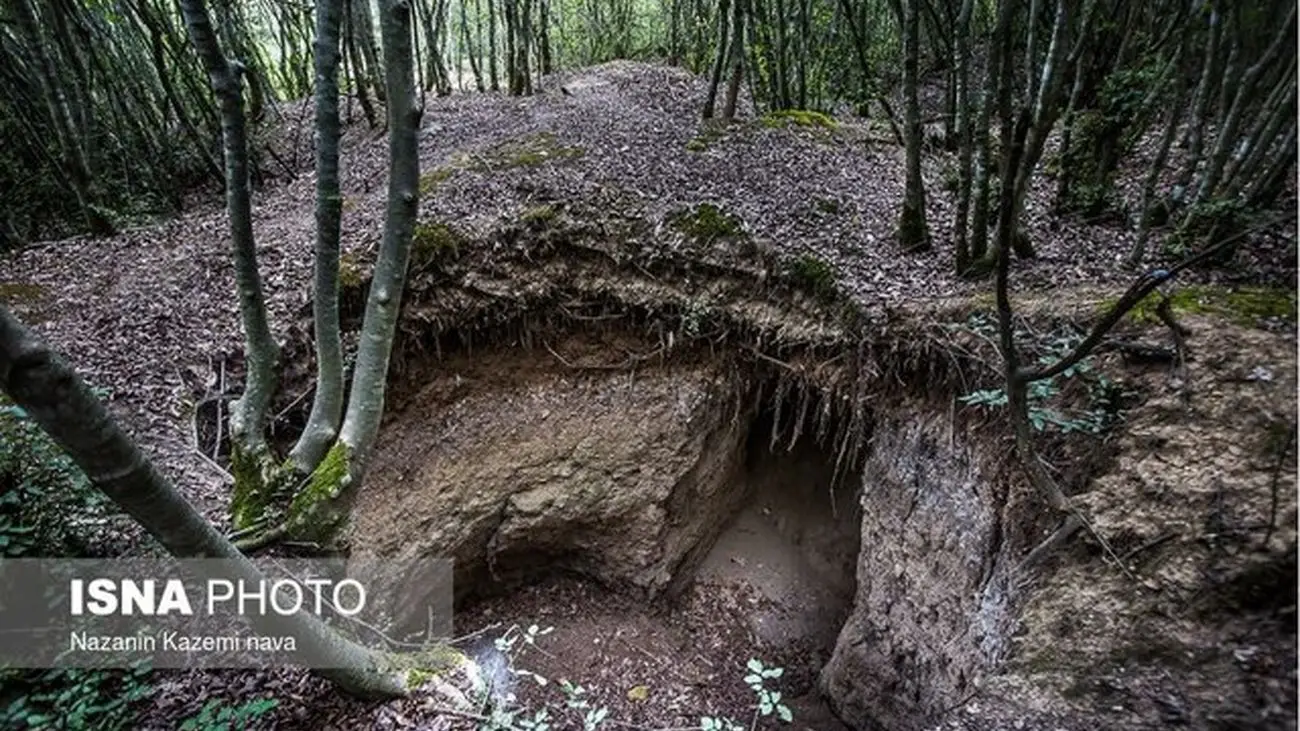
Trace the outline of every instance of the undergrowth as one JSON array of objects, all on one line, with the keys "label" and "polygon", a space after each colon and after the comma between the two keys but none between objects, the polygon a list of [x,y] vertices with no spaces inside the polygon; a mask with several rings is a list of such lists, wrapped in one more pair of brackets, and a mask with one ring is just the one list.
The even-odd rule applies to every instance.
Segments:
[{"label": "undergrowth", "polygon": [[[1122,387],[1096,368],[1094,356],[1087,356],[1055,377],[1034,381],[1027,386],[1029,420],[1035,431],[1100,435],[1119,422],[1125,393]],[[1082,341],[1084,335],[1072,330],[1032,339],[1022,332],[1017,333],[1018,342],[1032,341],[1031,348],[1037,351],[1037,363],[1046,367],[1057,362]],[[958,398],[963,404],[988,408],[1004,408],[1009,399],[1004,387],[974,390]],[[998,337],[997,323],[989,316],[978,312],[971,315],[966,323],[949,325],[949,330],[964,330],[991,342]],[[1071,399],[1068,392],[1082,392],[1082,406],[1078,405],[1079,398]]]},{"label": "undergrowth", "polygon": [[[572,729],[587,731],[632,727],[611,717],[608,707],[595,704],[590,698],[587,689],[566,679],[553,683],[551,679],[519,667],[517,663],[528,652],[537,648],[538,640],[554,630],[533,624],[525,629],[515,625],[494,641],[495,654],[479,660],[471,677],[474,708],[457,714],[477,721],[477,731],[558,731]],[[697,725],[679,731],[747,731],[756,727],[759,719],[773,718],[785,723],[793,722],[793,713],[782,701],[783,695],[772,687],[772,683],[783,676],[784,670],[778,667],[769,667],[758,659],[750,659],[741,680],[755,693],[751,717],[746,725],[727,716],[709,715],[701,716]],[[554,688],[556,692],[553,696],[531,704],[525,702],[512,690],[516,681],[528,682],[540,688]],[[644,685],[629,690],[629,697],[644,699],[650,693]]]},{"label": "undergrowth", "polygon": [[[0,396],[0,559],[105,556],[108,543],[106,525],[110,516],[110,503],[64,452],[22,409]],[[147,666],[128,670],[61,668],[0,670],[0,729],[34,729],[59,728],[74,731],[113,731],[134,728],[134,705],[152,692]],[[106,392],[96,388],[96,397],[107,398]]]}]

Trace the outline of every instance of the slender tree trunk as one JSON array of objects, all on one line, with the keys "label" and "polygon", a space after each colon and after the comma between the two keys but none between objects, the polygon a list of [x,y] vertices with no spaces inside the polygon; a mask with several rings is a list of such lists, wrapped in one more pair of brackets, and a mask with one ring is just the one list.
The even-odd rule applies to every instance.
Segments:
[{"label": "slender tree trunk", "polygon": [[1215,68],[1215,59],[1222,44],[1222,22],[1221,17],[1212,6],[1210,14],[1210,31],[1207,35],[1207,45],[1190,121],[1186,142],[1188,149],[1186,166],[1181,170],[1174,187],[1174,197],[1180,203],[1186,201],[1189,187],[1199,164],[1203,153],[1205,123],[1209,115],[1210,104],[1215,92],[1212,85]]},{"label": "slender tree trunk", "polygon": [[[490,89],[495,92],[500,90],[499,82],[497,60],[498,51],[497,34],[496,0],[486,0],[488,8],[488,36],[489,40],[488,51],[488,60]],[[509,50],[507,50],[508,63],[512,63]],[[514,0],[502,0],[507,4]],[[507,31],[509,34],[509,23],[507,19]]]},{"label": "slender tree trunk", "polygon": [[968,228],[972,189],[973,141],[970,84],[970,32],[974,0],[963,0],[956,26],[955,39],[956,43],[955,76],[956,85],[958,165],[958,200],[954,227],[956,272],[960,276],[967,272],[972,262]]},{"label": "slender tree trunk", "polygon": [[376,127],[378,123],[377,115],[369,97],[369,72],[365,69],[364,58],[360,52],[358,46],[355,17],[355,12],[352,8],[353,3],[361,2],[365,0],[344,0],[347,27],[344,36],[344,41],[351,66],[353,70],[353,83],[357,98],[366,118],[368,127],[372,129]]},{"label": "slender tree trunk", "polygon": [[908,252],[929,250],[931,243],[926,217],[925,191],[921,167],[922,130],[919,101],[919,17],[917,3],[921,0],[903,0],[902,32],[904,45],[904,69],[906,168],[905,193],[899,221],[898,240],[903,249]]},{"label": "slender tree trunk", "polygon": [[384,233],[369,292],[348,405],[339,440],[348,452],[348,482],[358,487],[377,435],[384,404],[389,363],[399,315],[418,205],[419,189],[418,132],[422,112],[415,97],[410,38],[410,9],[407,0],[381,0],[381,18],[388,99],[389,153],[389,189]]},{"label": "slender tree trunk", "polygon": [[[236,284],[244,332],[246,372],[244,392],[232,409],[230,424],[236,473],[243,477],[251,468],[259,473],[268,453],[264,432],[267,411],[274,391],[279,350],[271,334],[258,266],[251,217],[247,143],[239,64],[228,61],[221,51],[203,0],[182,0],[181,8],[195,47],[202,59],[221,109],[223,144],[225,150],[227,202],[234,258]],[[251,489],[261,489],[259,481],[244,483]]]},{"label": "slender tree trunk", "polygon": [[719,38],[717,48],[717,54],[711,75],[702,115],[705,120],[713,118],[717,94],[723,70],[725,66],[729,49],[728,38],[730,0],[719,0]]},{"label": "slender tree trunk", "polygon": [[735,0],[733,10],[733,25],[731,43],[731,75],[723,105],[722,116],[725,121],[730,122],[734,120],[741,83],[744,74],[745,56],[745,36],[744,21],[746,13],[746,0]]},{"label": "slender tree trunk", "polygon": [[300,474],[308,474],[318,465],[337,436],[343,405],[343,369],[338,303],[340,231],[342,202],[339,185],[339,142],[341,135],[338,100],[339,31],[341,18],[340,0],[316,0],[315,94],[316,138],[316,235],[314,265],[313,305],[316,359],[316,386],[310,416],[302,434],[289,455]]},{"label": "slender tree trunk", "polygon": [[55,135],[64,151],[64,167],[68,174],[68,182],[72,188],[89,230],[96,235],[112,235],[116,229],[107,218],[95,208],[91,186],[92,174],[74,122],[72,110],[41,32],[38,20],[28,0],[10,0],[9,4],[36,58],[38,77],[54,128]]},{"label": "slender tree trunk", "polygon": [[[1218,132],[1215,146],[1197,190],[1194,202],[1209,200],[1216,192],[1225,166],[1232,150],[1237,141],[1237,133],[1242,121],[1247,103],[1261,75],[1279,56],[1284,45],[1294,39],[1294,28],[1296,17],[1296,7],[1292,5],[1286,20],[1280,27],[1277,34],[1263,56],[1243,73],[1231,106]],[[1290,47],[1294,50],[1293,42]]]},{"label": "slender tree trunk", "polygon": [[[1176,86],[1176,92],[1170,108],[1170,115],[1161,139],[1156,158],[1152,163],[1144,182],[1138,213],[1139,220],[1136,238],[1128,258],[1128,265],[1135,267],[1140,266],[1145,256],[1147,238],[1149,234],[1153,208],[1155,204],[1153,200],[1159,179],[1165,168],[1172,145],[1177,135],[1179,123],[1184,114],[1183,108],[1186,100],[1185,87],[1176,75],[1173,82]],[[1181,46],[1175,58],[1181,60],[1182,50]]]},{"label": "slender tree trunk", "polygon": [[[0,305],[0,390],[7,395],[59,444],[97,488],[146,529],[172,555],[181,558],[214,558],[227,560],[249,584],[265,579],[260,570],[219,533],[156,469],[119,426],[75,371],[59,356],[22,327],[4,307]],[[346,692],[363,698],[390,698],[406,695],[404,680],[395,674],[378,671],[379,655],[342,637],[316,618],[304,612],[286,616],[270,613],[250,615],[250,620],[266,634],[292,634],[310,650],[339,668],[317,671]]]}]

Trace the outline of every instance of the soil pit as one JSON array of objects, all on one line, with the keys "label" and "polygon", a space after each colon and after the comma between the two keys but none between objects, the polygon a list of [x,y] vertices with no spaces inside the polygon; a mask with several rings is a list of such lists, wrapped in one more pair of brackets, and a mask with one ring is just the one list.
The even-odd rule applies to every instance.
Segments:
[{"label": "soil pit", "polygon": [[[445,556],[457,561],[457,634],[472,636],[467,647],[499,684],[532,704],[563,708],[560,679],[585,687],[592,705],[609,707],[610,719],[659,727],[698,727],[702,716],[728,716],[748,726],[757,702],[744,680],[751,657],[786,671],[768,685],[783,695],[801,729],[843,729],[818,696],[818,679],[853,605],[861,529],[853,458],[836,449],[838,430],[830,422],[816,428],[810,415],[822,411],[815,397],[803,401],[727,357],[703,349],[647,358],[657,345],[621,332],[550,334],[539,342],[478,349],[407,369],[395,397],[368,482],[354,511],[352,555]],[[554,681],[543,686],[507,673],[492,640],[534,625],[553,630],[515,657],[515,666]],[[778,408],[777,392],[802,408]],[[607,367],[634,361],[636,368]]]},{"label": "soil pit", "polygon": [[[463,645],[493,677],[498,694],[515,693],[530,707],[563,707],[560,680],[581,685],[591,706],[609,708],[610,717],[627,723],[657,727],[697,727],[701,716],[726,716],[748,725],[754,713],[755,694],[742,680],[751,657],[785,671],[767,686],[782,694],[796,721],[785,728],[827,731],[847,728],[831,712],[817,691],[817,675],[829,657],[853,600],[859,515],[853,492],[843,484],[833,487],[833,469],[824,451],[805,439],[786,454],[769,450],[770,421],[760,420],[751,431],[743,473],[745,503],[705,556],[688,585],[673,596],[651,603],[575,576],[552,576],[503,596],[471,602],[457,614],[457,633],[471,636]],[[555,681],[544,686],[511,676],[491,641],[514,627],[525,631],[531,624],[550,631],[515,655],[515,667]]]}]

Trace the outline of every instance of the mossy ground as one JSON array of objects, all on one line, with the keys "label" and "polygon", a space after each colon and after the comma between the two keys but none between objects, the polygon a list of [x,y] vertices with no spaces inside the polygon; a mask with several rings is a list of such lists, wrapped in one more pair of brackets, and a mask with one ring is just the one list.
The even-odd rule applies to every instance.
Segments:
[{"label": "mossy ground", "polygon": [[[1279,288],[1254,287],[1230,288],[1202,285],[1193,285],[1175,289],[1169,295],[1171,313],[1176,314],[1217,314],[1244,326],[1257,326],[1268,320],[1277,320],[1295,323],[1297,318],[1297,296],[1295,292]],[[1159,292],[1153,292],[1137,304],[1127,315],[1132,321],[1149,323],[1160,322],[1156,311],[1163,297]],[[1103,304],[1103,311],[1115,303],[1110,301]]]},{"label": "mossy ground", "polygon": [[792,110],[779,110],[770,112],[761,117],[760,122],[763,126],[771,128],[780,128],[792,125],[802,127],[834,130],[838,128],[838,122],[828,114],[816,111],[791,109]]},{"label": "mossy ground", "polygon": [[838,277],[835,267],[828,262],[811,254],[803,254],[790,262],[787,268],[787,272],[792,281],[800,288],[822,298],[829,298],[834,296],[837,290]]},{"label": "mossy ground", "polygon": [[452,260],[459,257],[468,241],[464,234],[449,224],[435,220],[427,220],[416,225],[413,232],[411,262],[414,267],[421,268]]},{"label": "mossy ground", "polygon": [[695,241],[702,243],[707,243],[723,238],[746,238],[743,222],[740,218],[723,210],[711,203],[703,203],[691,209],[679,212],[670,217],[670,222],[673,227]]}]

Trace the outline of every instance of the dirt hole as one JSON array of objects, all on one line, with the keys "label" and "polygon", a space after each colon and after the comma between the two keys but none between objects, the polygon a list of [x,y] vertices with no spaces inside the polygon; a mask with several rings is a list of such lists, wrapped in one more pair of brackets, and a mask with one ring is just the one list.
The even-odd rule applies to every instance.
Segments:
[{"label": "dirt hole", "polygon": [[511,627],[550,629],[532,648],[518,652],[516,666],[555,681],[565,680],[583,685],[595,704],[610,707],[611,717],[634,724],[695,725],[701,715],[726,715],[746,723],[753,711],[754,695],[742,680],[751,657],[786,671],[771,687],[783,693],[796,718],[795,727],[827,731],[849,728],[836,719],[820,696],[816,680],[852,607],[859,542],[860,508],[848,479],[835,480],[834,455],[807,436],[790,445],[772,445],[773,413],[767,409],[750,424],[741,466],[734,478],[741,486],[743,499],[715,539],[699,547],[699,564],[675,577],[671,591],[654,602],[569,572],[549,572],[518,587],[462,602],[457,614],[457,632],[470,637],[462,644],[495,676],[499,693],[511,692],[539,703],[555,697],[548,689],[512,678],[492,641]]},{"label": "dirt hole", "polygon": [[[611,719],[656,727],[698,726],[701,715],[723,715],[748,725],[755,705],[755,693],[742,681],[750,658],[786,670],[770,687],[782,693],[802,728],[843,729],[819,699],[818,674],[830,656],[854,598],[860,524],[854,465],[833,405],[708,345],[667,348],[645,332],[574,330],[477,339],[479,345],[404,364],[366,486],[353,513],[352,554],[449,556],[457,562],[456,632],[506,692],[540,703],[563,701],[556,686],[561,679],[584,686],[593,705],[609,707]],[[510,676],[492,645],[497,636],[534,625],[551,631],[516,656],[516,666],[554,681],[543,686]]]}]

